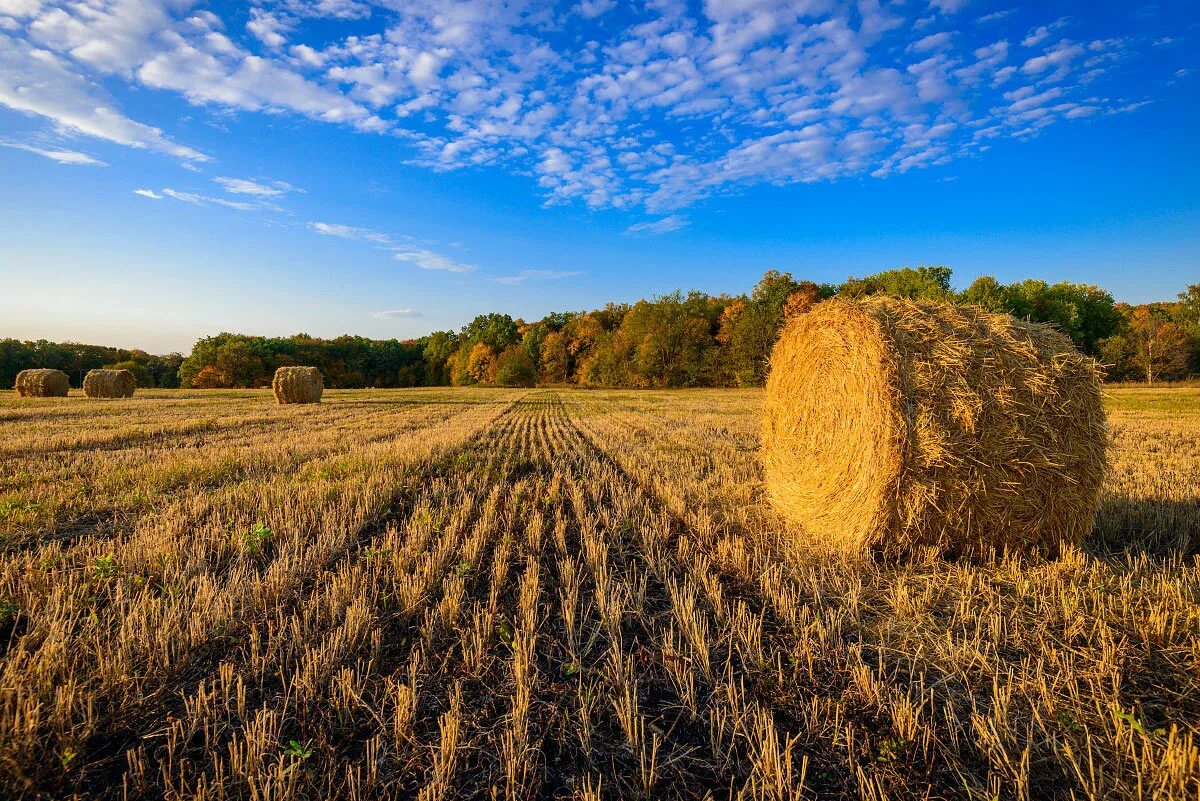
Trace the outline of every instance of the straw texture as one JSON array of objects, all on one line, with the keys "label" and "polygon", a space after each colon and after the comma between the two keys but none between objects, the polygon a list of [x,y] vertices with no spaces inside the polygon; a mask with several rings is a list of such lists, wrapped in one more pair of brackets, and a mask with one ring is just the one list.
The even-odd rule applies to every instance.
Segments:
[{"label": "straw texture", "polygon": [[88,372],[83,383],[84,393],[90,398],[127,398],[132,396],[136,387],[136,378],[132,372],[124,369],[93,369]]},{"label": "straw texture", "polygon": [[69,390],[69,379],[65,373],[56,369],[28,369],[20,371],[17,375],[14,386],[20,397],[67,397]]},{"label": "straw texture", "polygon": [[855,302],[837,299],[818,304],[811,312],[789,319],[773,352],[764,408],[763,455],[766,484],[775,508],[801,528],[799,534],[811,548],[904,557],[930,545],[949,557],[1015,550],[1056,551],[1063,543],[1077,543],[1092,530],[1105,469],[1106,421],[1101,401],[1099,368],[1056,329],[971,307],[883,298]]},{"label": "straw texture", "polygon": [[275,399],[278,404],[305,403],[320,403],[323,391],[323,378],[318,368],[289,366],[277,368],[272,384]]}]

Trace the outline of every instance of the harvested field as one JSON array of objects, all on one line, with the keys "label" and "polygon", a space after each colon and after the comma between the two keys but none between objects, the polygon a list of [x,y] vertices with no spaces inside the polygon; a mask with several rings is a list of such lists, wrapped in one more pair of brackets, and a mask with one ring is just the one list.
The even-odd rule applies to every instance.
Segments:
[{"label": "harvested field", "polygon": [[948,563],[931,554],[901,566],[805,553],[767,502],[758,460],[762,391],[327,390],[320,405],[275,405],[269,391],[139,391],[135,398],[97,404],[75,397],[50,402],[0,395],[0,796],[39,798],[698,798],[1197,798],[1200,786],[1200,390],[1115,390],[1106,399],[1113,442],[1096,535],[1052,561],[1011,558],[999,564]]}]

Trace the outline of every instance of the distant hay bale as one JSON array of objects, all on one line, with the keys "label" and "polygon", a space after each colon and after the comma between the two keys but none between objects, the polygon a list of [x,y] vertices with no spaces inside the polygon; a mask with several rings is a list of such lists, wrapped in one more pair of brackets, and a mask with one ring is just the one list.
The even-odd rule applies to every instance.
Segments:
[{"label": "distant hay bale", "polygon": [[63,372],[56,369],[28,369],[20,371],[17,375],[14,386],[20,397],[67,397],[69,390],[69,377]]},{"label": "distant hay bale", "polygon": [[84,378],[83,387],[86,396],[90,398],[128,398],[133,396],[136,385],[136,378],[131,371],[124,369],[93,369],[88,372]]},{"label": "distant hay bale", "polygon": [[808,547],[902,558],[928,545],[949,556],[1032,549],[1053,553],[1064,543],[1077,543],[1093,529],[1106,462],[1107,435],[1098,364],[1077,352],[1068,338],[1050,326],[1019,321],[1008,315],[949,304],[877,298],[856,302],[834,299],[788,321],[773,351],[764,407],[763,454],[767,491],[779,512],[802,527]]},{"label": "distant hay bale", "polygon": [[272,384],[275,399],[278,404],[305,403],[320,403],[323,391],[323,380],[320,371],[314,367],[298,367],[290,366],[277,368]]}]

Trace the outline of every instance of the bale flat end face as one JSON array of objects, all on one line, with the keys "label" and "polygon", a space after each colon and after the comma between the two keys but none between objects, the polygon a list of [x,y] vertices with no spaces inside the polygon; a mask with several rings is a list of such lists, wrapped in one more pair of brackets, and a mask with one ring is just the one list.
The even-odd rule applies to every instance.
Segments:
[{"label": "bale flat end face", "polygon": [[273,393],[277,404],[297,404],[320,403],[323,392],[323,377],[316,367],[282,367],[277,369],[272,384]]},{"label": "bale flat end face", "polygon": [[64,372],[54,369],[41,368],[21,370],[16,377],[14,387],[20,397],[67,397],[69,393],[69,378]]},{"label": "bale flat end face", "polygon": [[118,399],[132,397],[136,388],[136,379],[131,371],[123,369],[95,369],[88,372],[83,383],[83,388],[86,396],[90,398]]},{"label": "bale flat end face", "polygon": [[894,380],[882,330],[876,321],[849,303],[824,303],[808,314],[791,318],[772,354],[764,407],[762,456],[768,492],[777,510],[799,526],[809,549],[857,552],[869,548],[873,539],[891,525],[892,489],[899,471],[901,433],[890,402]]},{"label": "bale flat end face", "polygon": [[763,446],[764,473],[774,505],[817,548],[905,557],[931,546],[948,555],[982,556],[990,552],[1017,550],[1057,551],[1064,543],[1078,543],[1092,530],[1105,469],[1106,427],[1097,366],[1057,330],[972,308],[889,299],[834,300],[787,324],[773,353],[764,411]]}]

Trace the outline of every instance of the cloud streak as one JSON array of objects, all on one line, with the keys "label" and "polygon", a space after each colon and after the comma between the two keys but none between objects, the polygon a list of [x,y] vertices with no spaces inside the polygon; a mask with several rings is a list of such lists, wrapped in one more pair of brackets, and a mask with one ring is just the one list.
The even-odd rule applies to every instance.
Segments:
[{"label": "cloud streak", "polygon": [[218,177],[213,180],[220,185],[228,192],[232,194],[247,195],[259,198],[277,198],[293,192],[300,192],[304,191],[282,181],[275,181],[263,182],[244,179],[224,177]]},{"label": "cloud streak", "polygon": [[456,273],[469,273],[474,271],[476,266],[459,262],[443,255],[423,248],[398,246],[393,248],[393,258],[398,261],[411,264],[421,270],[442,271]]},{"label": "cloud streak", "polygon": [[656,236],[679,230],[689,225],[689,220],[679,215],[671,215],[657,220],[638,223],[630,225],[625,230],[626,234],[635,236],[646,235]]},{"label": "cloud streak", "polygon": [[81,152],[57,148],[44,148],[22,143],[14,142],[0,141],[0,146],[23,151],[31,153],[64,165],[91,166],[108,166],[108,163]]},{"label": "cloud streak", "polygon": [[561,271],[530,269],[525,269],[514,275],[499,277],[495,279],[498,283],[509,285],[515,285],[533,281],[544,281],[559,280],[582,275],[582,271]]},{"label": "cloud streak", "polygon": [[319,234],[349,240],[371,243],[391,253],[394,260],[412,265],[423,270],[457,273],[469,273],[477,270],[474,265],[463,263],[426,248],[397,243],[396,237],[367,228],[326,222],[309,222],[308,227]]}]

